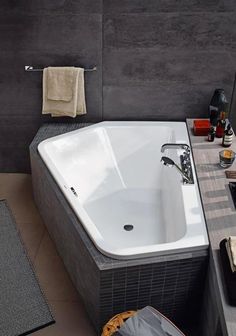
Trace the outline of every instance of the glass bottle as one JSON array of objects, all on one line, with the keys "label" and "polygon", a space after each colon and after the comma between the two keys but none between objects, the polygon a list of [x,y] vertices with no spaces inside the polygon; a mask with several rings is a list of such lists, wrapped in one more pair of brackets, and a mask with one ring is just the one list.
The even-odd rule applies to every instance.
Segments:
[{"label": "glass bottle", "polygon": [[221,112],[221,114],[220,118],[217,123],[216,132],[216,136],[217,138],[221,138],[223,137],[226,125],[226,121],[225,118],[226,114],[225,112]]},{"label": "glass bottle", "polygon": [[231,126],[230,123],[229,123],[224,133],[223,139],[222,142],[222,146],[225,147],[230,147],[232,143],[233,139],[233,131]]},{"label": "glass bottle", "polygon": [[227,100],[226,98],[224,89],[216,89],[212,97],[209,107],[209,115],[211,126],[217,127],[217,122],[220,116],[220,113],[223,109],[223,105],[224,107],[226,103],[227,105]]},{"label": "glass bottle", "polygon": [[215,127],[213,126],[212,125],[208,134],[208,140],[209,142],[213,142],[215,137]]}]

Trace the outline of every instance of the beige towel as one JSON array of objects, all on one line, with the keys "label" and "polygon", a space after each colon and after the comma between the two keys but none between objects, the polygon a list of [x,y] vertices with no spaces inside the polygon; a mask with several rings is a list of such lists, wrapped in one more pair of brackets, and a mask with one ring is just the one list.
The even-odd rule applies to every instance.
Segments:
[{"label": "beige towel", "polygon": [[232,272],[236,272],[236,236],[230,236],[227,240],[226,244],[226,248],[228,256],[229,259]]},{"label": "beige towel", "polygon": [[[49,83],[56,83],[53,80],[49,81],[48,74],[48,68],[44,69],[43,76],[43,103],[42,114],[50,114],[54,117],[68,116],[73,117],[77,115],[81,115],[86,114],[85,90],[84,85],[84,69],[80,68],[71,67],[67,67],[72,73],[72,97],[70,101],[60,100],[54,99],[56,100],[49,99],[48,97],[52,98],[52,97],[56,98],[60,97],[62,99],[66,97],[69,97],[68,90],[63,91],[64,85],[67,80],[68,86],[69,87],[70,79],[68,82],[68,78],[71,76],[66,75],[67,79],[64,80],[63,81],[62,90],[59,89],[60,82],[56,81],[57,83],[57,88],[52,90],[48,90]],[[53,68],[60,70],[59,66],[58,68]],[[66,92],[66,95],[63,94]]]},{"label": "beige towel", "polygon": [[85,91],[84,74],[84,69],[82,68],[77,68],[78,70],[78,80],[77,103],[76,114],[78,115],[82,115],[87,113],[86,108]]},{"label": "beige towel", "polygon": [[48,67],[47,72],[47,99],[51,100],[55,100],[66,101],[68,102],[72,100],[73,94],[74,76],[74,68],[72,67]]}]

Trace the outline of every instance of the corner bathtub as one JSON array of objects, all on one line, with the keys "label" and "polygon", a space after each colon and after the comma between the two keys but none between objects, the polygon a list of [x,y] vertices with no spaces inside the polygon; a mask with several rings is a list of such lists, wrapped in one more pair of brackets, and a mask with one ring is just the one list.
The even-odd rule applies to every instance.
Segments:
[{"label": "corner bathtub", "polygon": [[[193,161],[192,161],[194,185],[184,185],[181,176],[176,169],[165,167],[160,162],[162,154],[160,150],[163,143],[172,142],[190,144],[186,126],[184,122],[102,122],[85,128],[80,129],[42,141],[38,147],[39,153],[96,247],[105,255],[118,259],[128,259],[183,252],[207,248],[208,240],[205,223]],[[171,157],[177,164],[182,150],[170,149],[165,151],[164,155]]]}]

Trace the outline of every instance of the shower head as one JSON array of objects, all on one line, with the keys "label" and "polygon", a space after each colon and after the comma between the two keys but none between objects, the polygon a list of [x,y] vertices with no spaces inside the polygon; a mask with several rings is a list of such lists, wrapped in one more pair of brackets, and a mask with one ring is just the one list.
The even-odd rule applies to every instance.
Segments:
[{"label": "shower head", "polygon": [[178,171],[183,177],[184,181],[184,183],[193,183],[189,176],[187,175],[185,171],[178,166],[173,160],[168,157],[164,156],[161,157],[161,162],[164,163],[162,164],[168,167],[175,167]]},{"label": "shower head", "polygon": [[171,167],[171,166],[175,166],[175,164],[173,160],[168,157],[164,156],[162,156],[161,161],[164,165]]}]

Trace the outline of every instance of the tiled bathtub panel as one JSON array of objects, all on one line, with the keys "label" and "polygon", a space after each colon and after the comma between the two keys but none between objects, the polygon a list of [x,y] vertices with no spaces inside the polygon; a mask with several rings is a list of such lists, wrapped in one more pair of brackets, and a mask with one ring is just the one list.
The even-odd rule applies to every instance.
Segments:
[{"label": "tiled bathtub panel", "polygon": [[[75,286],[82,297],[89,315],[94,317],[91,320],[96,326],[99,321],[99,311],[94,307],[98,307],[99,279],[99,273],[84,244],[83,241],[73,225],[72,226],[68,215],[62,208],[60,202],[57,197],[54,190],[50,187],[45,171],[35,157],[31,156],[31,165],[33,173],[33,177],[34,195],[37,206],[44,221],[53,240],[56,244],[57,249],[66,267]],[[86,263],[80,261],[86,259]]]},{"label": "tiled bathtub panel", "polygon": [[[122,311],[131,309],[134,310],[142,308],[147,305],[151,305],[178,324],[182,324],[185,317],[192,320],[196,319],[196,313],[199,312],[202,299],[203,285],[205,278],[207,262],[207,257],[194,257],[183,261],[182,260],[172,261],[150,265],[140,265],[137,267],[114,269],[112,275],[109,270],[106,278],[106,271],[104,271],[101,281],[100,293],[101,307],[101,325],[114,315]],[[104,281],[107,286],[102,286]]]}]

